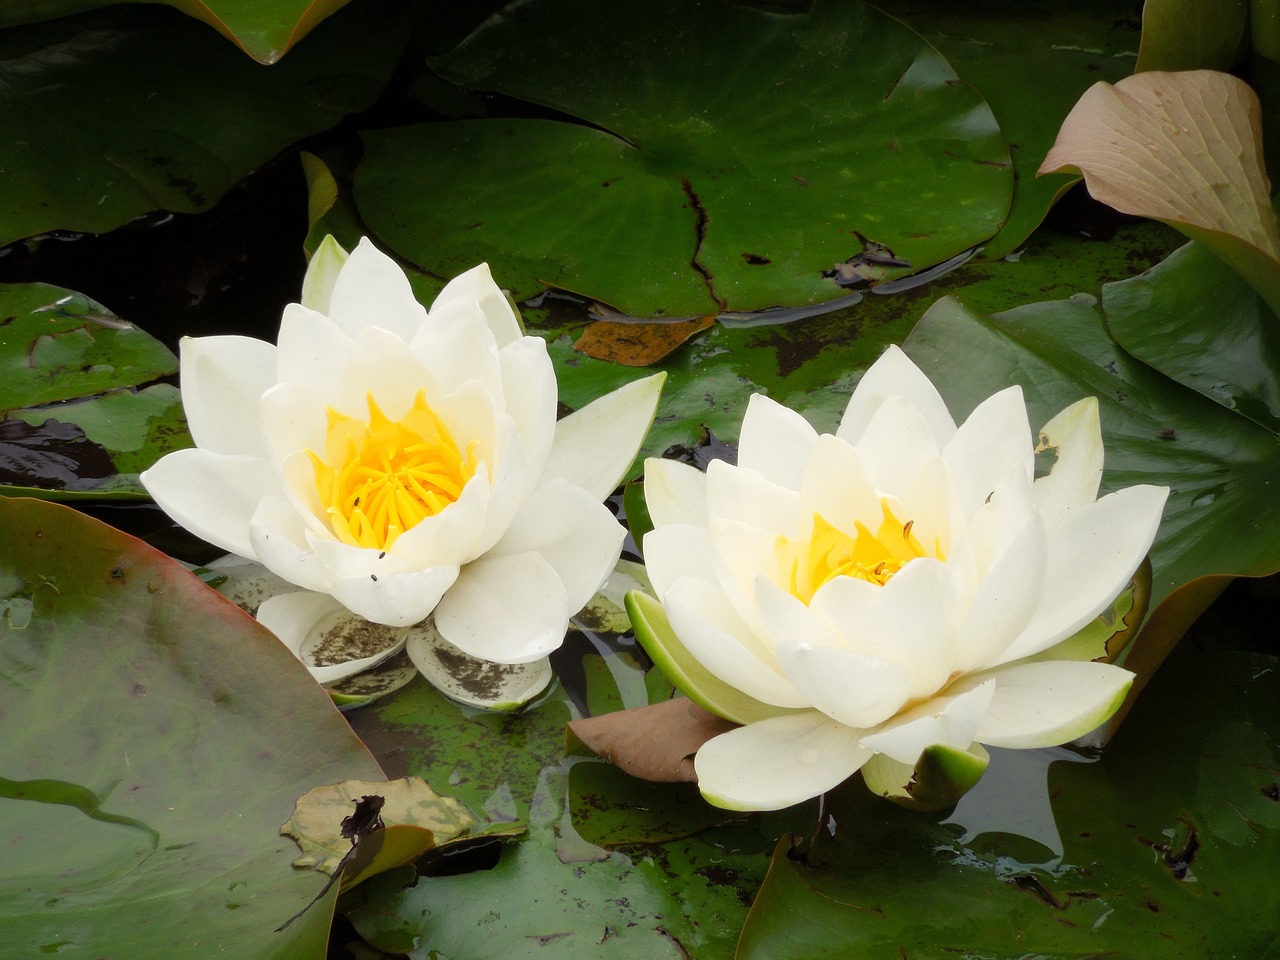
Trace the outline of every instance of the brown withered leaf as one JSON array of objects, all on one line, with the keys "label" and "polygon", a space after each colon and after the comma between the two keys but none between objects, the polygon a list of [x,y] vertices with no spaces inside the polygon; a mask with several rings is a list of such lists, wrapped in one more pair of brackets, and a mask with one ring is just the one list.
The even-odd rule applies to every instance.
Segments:
[{"label": "brown withered leaf", "polygon": [[692,758],[703,743],[737,725],[710,713],[683,696],[655,704],[573,721],[568,724],[570,734],[597,755],[613,763],[631,776],[655,782],[697,782]]},{"label": "brown withered leaf", "polygon": [[683,320],[648,323],[644,322],[600,320],[592,322],[573,346],[575,351],[594,358],[639,367],[657,363],[668,356],[695,335],[713,325],[715,316],[704,316]]}]

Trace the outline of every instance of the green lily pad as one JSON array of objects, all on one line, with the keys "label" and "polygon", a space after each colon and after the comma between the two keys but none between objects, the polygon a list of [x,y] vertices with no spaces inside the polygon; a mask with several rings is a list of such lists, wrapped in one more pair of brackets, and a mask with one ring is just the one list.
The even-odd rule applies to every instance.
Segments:
[{"label": "green lily pad", "polygon": [[146,497],[137,476],[165,453],[191,444],[177,387],[153,381],[177,372],[177,358],[161,343],[97,303],[71,290],[38,284],[0,284],[0,310],[7,318],[0,335],[0,489],[10,495],[30,495],[53,499]]},{"label": "green lily pad", "polygon": [[30,500],[0,500],[0,525],[6,532],[0,551],[0,664],[5,708],[0,720],[0,825],[11,843],[0,874],[0,918],[7,950],[26,956],[76,950],[92,956],[126,956],[140,960],[224,954],[243,958],[323,958],[333,898],[315,905],[284,932],[272,932],[323,888],[322,876],[290,867],[297,848],[278,832],[298,796],[312,787],[352,777],[377,780],[381,772],[324,694],[275,638],[177,564],[139,542],[62,506]]},{"label": "green lily pad", "polygon": [[367,108],[381,93],[404,41],[404,5],[388,0],[374,0],[352,6],[316,31],[304,48],[272,70],[264,70],[198,24],[172,10],[125,5],[5,30],[0,36],[0,137],[8,145],[0,183],[0,245],[57,229],[104,233],[154,209],[191,213],[209,209],[235,182],[296,140],[332,127],[344,116]]},{"label": "green lily pad", "polygon": [[582,121],[512,118],[422,124],[367,133],[354,196],[362,217],[384,243],[431,274],[450,277],[480,260],[491,260],[520,299],[549,285],[572,290],[635,316],[683,316],[833,301],[847,292],[824,273],[865,252],[888,258],[896,274],[928,268],[994,235],[1009,209],[1013,178],[1007,147],[986,104],[917,33],[863,3],[817,2],[808,14],[773,13],[723,0],[694,4],[672,1],[608,8],[582,0],[541,0],[495,16],[449,54],[430,61],[437,73],[462,86],[522,98]]},{"label": "green lily pad", "polygon": [[1233,0],[1207,5],[1191,0],[1145,0],[1142,11],[1142,33],[1136,69],[1140,71],[1156,70],[1169,71],[1203,69],[1228,70],[1238,62],[1246,49],[1249,6],[1248,0]]},{"label": "green lily pad", "polygon": [[1105,0],[1069,4],[1025,3],[1018,0],[988,0],[960,5],[946,0],[913,0],[893,3],[889,10],[922,34],[947,59],[965,81],[974,85],[987,101],[1009,143],[1015,178],[1014,204],[1000,232],[983,245],[981,256],[988,259],[1001,258],[1024,243],[1055,201],[1078,179],[1065,173],[1037,178],[1036,170],[1055,138],[1062,121],[1086,89],[1098,80],[1115,82],[1132,73],[1139,36],[1137,20],[1118,16],[1115,4]]},{"label": "green lily pad", "polygon": [[[346,4],[349,0],[143,0],[147,2],[166,3],[209,25],[229,39],[260,63],[273,64],[322,20]],[[65,16],[109,5],[116,0],[8,0],[0,14],[0,26],[8,26]]]},{"label": "green lily pad", "polygon": [[[781,844],[742,933],[737,958],[779,960],[857,957],[878,960],[965,954],[998,960],[1108,956],[1272,956],[1280,891],[1259,874],[1280,855],[1280,805],[1274,800],[1280,726],[1280,678],[1274,657],[1249,653],[1187,651],[1172,660],[1101,760],[1089,763],[1061,748],[1045,751],[996,751],[987,778],[955,811],[936,820],[900,810],[855,786],[828,798],[835,837],[821,830],[807,857],[795,858]],[[1001,767],[1017,774],[1014,759],[1048,770],[1048,785],[1028,791],[1025,780],[1001,780]]]}]

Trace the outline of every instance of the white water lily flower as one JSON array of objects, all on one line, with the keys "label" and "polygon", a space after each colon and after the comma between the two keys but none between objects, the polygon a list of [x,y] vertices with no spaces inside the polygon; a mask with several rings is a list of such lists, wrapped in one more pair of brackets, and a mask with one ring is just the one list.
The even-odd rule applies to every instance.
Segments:
[{"label": "white water lily flower", "polygon": [[745,704],[732,718],[745,724],[704,743],[694,761],[700,788],[709,801],[733,809],[774,809],[815,797],[863,768],[870,785],[908,776],[924,750],[936,746],[967,752],[986,764],[982,746],[1037,747],[1063,743],[1091,730],[1116,711],[1133,675],[1114,665],[1037,657],[1099,616],[1125,588],[1153,542],[1167,493],[1166,487],[1133,486],[1097,499],[1103,455],[1096,400],[1086,399],[1066,409],[1044,428],[1059,456],[1050,474],[1035,479],[1035,448],[1020,387],[1007,388],[984,401],[958,428],[929,379],[897,347],[891,347],[859,382],[835,435],[819,435],[801,416],[760,395],[752,398],[743,423],[737,466],[715,460],[704,473],[668,459],[647,461],[645,491],[655,528],[643,539],[647,569],[678,640],[695,662],[684,678],[712,675]]},{"label": "white water lily flower", "polygon": [[[569,619],[609,577],[625,533],[603,502],[630,467],[654,414],[662,375],[631,383],[557,422],[557,386],[544,340],[523,334],[515,313],[483,264],[449,282],[428,312],[415,300],[405,273],[366,239],[348,256],[330,239],[312,258],[300,303],[285,308],[277,345],[237,335],[183,340],[180,373],[184,407],[196,447],[167,455],[141,477],[146,488],[165,511],[189,531],[241,557],[256,559],[287,582],[328,597],[372,623],[402,629],[432,617],[432,633],[473,659],[511,664],[535,663],[561,644]],[[333,601],[284,600],[298,630],[332,615]],[[388,652],[404,639],[391,633]]]}]

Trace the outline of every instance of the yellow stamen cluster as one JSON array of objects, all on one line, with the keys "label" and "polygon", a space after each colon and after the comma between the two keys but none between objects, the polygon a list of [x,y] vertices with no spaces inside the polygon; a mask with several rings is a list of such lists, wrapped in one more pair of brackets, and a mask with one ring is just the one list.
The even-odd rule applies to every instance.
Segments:
[{"label": "yellow stamen cluster", "polygon": [[475,470],[473,441],[463,454],[447,427],[426,403],[425,391],[420,391],[406,415],[397,422],[387,418],[370,392],[367,398],[369,418],[366,422],[329,409],[325,456],[308,451],[314,467],[319,495],[337,538],[350,545],[386,550],[403,533],[456,501]]},{"label": "yellow stamen cluster", "polygon": [[[819,514],[814,513],[812,534],[808,540],[796,540],[783,536],[777,538],[775,550],[783,577],[783,584],[795,596],[807,605],[819,588],[836,577],[847,576],[883,586],[911,560],[930,555],[911,531],[915,521],[902,522],[895,516],[887,501],[882,499],[883,520],[875,534],[860,521],[855,521],[855,532],[850,534],[835,527]],[[934,556],[943,559],[940,545],[935,545]]]}]

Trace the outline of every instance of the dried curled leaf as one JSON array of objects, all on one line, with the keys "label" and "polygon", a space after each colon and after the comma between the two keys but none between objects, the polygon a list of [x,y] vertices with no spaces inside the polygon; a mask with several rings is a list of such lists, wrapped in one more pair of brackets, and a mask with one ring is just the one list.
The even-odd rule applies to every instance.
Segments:
[{"label": "dried curled leaf", "polygon": [[1038,173],[1082,172],[1090,195],[1122,212],[1160,220],[1201,241],[1242,274],[1269,303],[1280,313],[1280,235],[1270,203],[1270,186],[1262,161],[1260,104],[1253,90],[1240,79],[1213,71],[1200,70],[1172,73],[1153,71],[1131,76],[1114,85],[1097,83],[1086,92],[1068,116]]},{"label": "dried curled leaf", "polygon": [[678,697],[655,704],[573,721],[568,724],[570,733],[586,747],[632,776],[654,782],[697,782],[692,758],[704,742],[737,726],[712,714],[686,698]]}]

